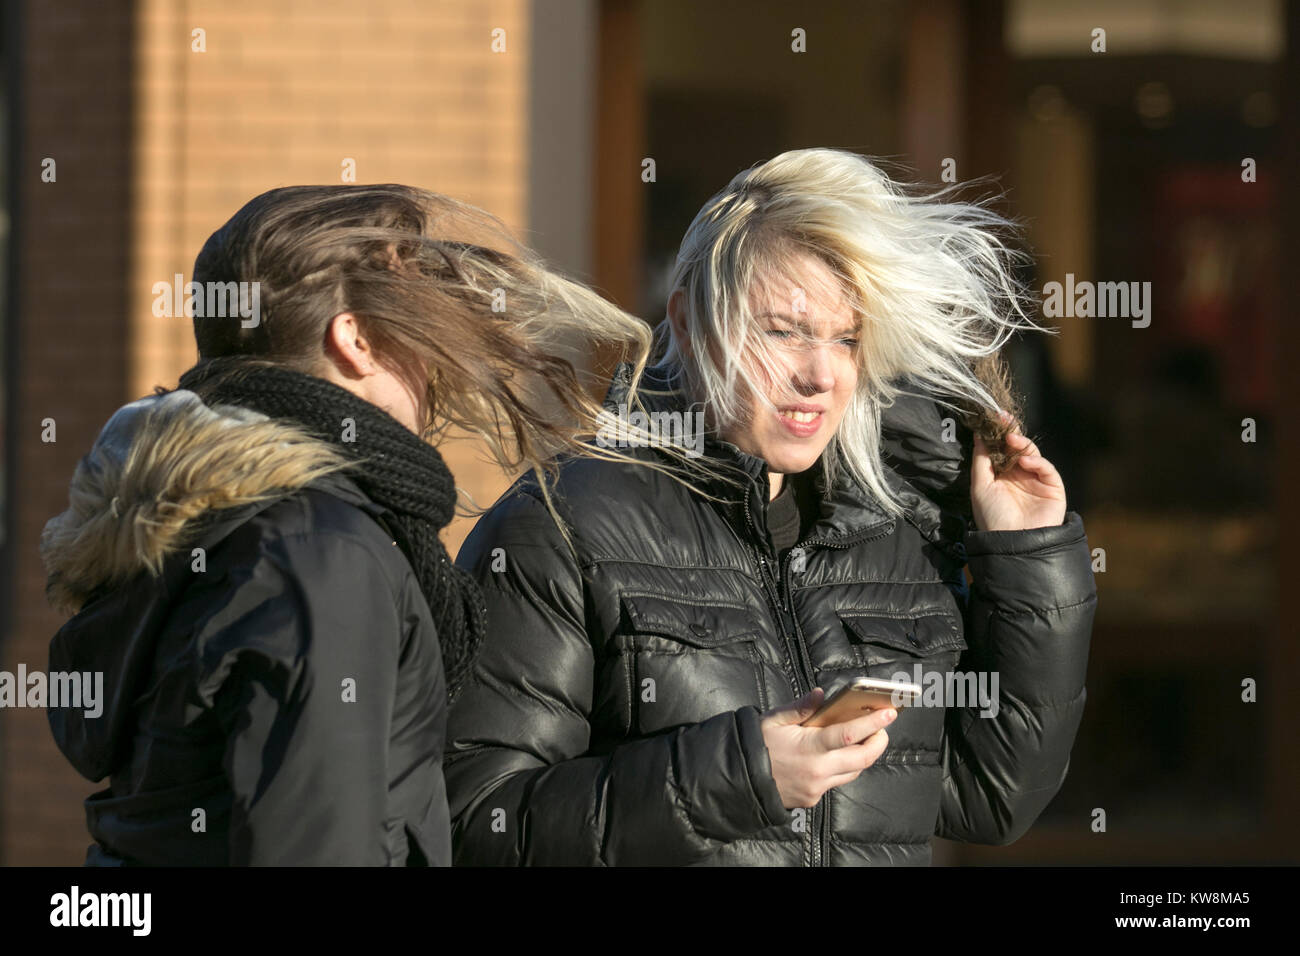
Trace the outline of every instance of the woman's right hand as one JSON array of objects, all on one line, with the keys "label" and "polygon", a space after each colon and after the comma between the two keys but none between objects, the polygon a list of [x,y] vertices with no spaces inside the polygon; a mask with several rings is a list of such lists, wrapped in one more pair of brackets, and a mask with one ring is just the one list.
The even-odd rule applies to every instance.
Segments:
[{"label": "woman's right hand", "polygon": [[877,710],[852,720],[819,728],[803,728],[799,723],[811,716],[822,703],[824,692],[820,687],[798,700],[771,710],[762,715],[761,729],[769,754],[773,776],[784,805],[788,809],[813,807],[827,790],[850,782],[879,758],[889,742],[885,728],[898,714],[893,708]]}]

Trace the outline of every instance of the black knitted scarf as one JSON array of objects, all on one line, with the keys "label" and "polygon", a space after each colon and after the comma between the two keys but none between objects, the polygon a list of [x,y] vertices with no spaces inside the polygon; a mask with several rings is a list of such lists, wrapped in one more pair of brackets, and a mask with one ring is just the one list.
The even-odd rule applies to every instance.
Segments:
[{"label": "black knitted scarf", "polygon": [[[486,610],[482,594],[473,578],[453,565],[437,533],[454,517],[456,493],[452,475],[438,451],[377,406],[324,379],[275,366],[246,364],[217,359],[202,362],[180,377],[179,387],[197,392],[206,404],[233,404],[293,422],[361,462],[348,473],[367,496],[396,515],[396,522],[405,538],[404,549],[429,605],[442,651],[449,701],[454,700],[463,686],[484,637]],[[344,418],[355,421],[355,441],[342,441]]]}]

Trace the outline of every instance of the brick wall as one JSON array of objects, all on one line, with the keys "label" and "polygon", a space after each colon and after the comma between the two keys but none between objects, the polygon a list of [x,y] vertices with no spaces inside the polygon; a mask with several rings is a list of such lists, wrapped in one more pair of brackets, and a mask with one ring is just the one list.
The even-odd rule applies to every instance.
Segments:
[{"label": "brick wall", "polygon": [[[132,19],[128,0],[96,4],[93,19],[80,15],[90,4],[27,4],[24,9],[22,87],[8,95],[22,102],[21,152],[11,173],[19,182],[19,208],[11,211],[11,241],[18,245],[17,310],[5,320],[19,323],[18,379],[13,388],[17,472],[11,475],[13,566],[11,632],[0,650],[0,669],[13,672],[19,662],[44,671],[48,662],[48,639],[61,621],[45,604],[37,543],[44,521],[67,506],[66,481],[109,410],[125,396],[128,364],[127,277],[131,217],[130,166]],[[11,864],[80,863],[86,843],[80,801],[91,790],[55,749],[44,710],[0,709],[1,771],[0,862]],[[55,420],[55,442],[41,442],[42,419]],[[41,182],[42,162],[53,159],[55,182]]]}]

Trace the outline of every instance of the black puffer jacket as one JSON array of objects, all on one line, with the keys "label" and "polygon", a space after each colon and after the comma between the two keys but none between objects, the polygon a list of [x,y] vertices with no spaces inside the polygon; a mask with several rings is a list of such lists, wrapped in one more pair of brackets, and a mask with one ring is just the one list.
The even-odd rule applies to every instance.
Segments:
[{"label": "black puffer jacket", "polygon": [[[53,637],[50,671],[103,672],[105,698],[99,715],[80,707],[50,708],[49,720],[59,746],[78,771],[94,782],[109,776],[109,785],[86,800],[91,863],[162,865],[280,864],[395,865],[450,863],[449,821],[441,766],[446,702],[440,649],[425,597],[391,530],[390,515],[339,472],[263,502],[215,509],[211,505],[266,491],[272,475],[291,485],[316,462],[317,451],[266,417],[229,406],[207,407],[191,392],[181,390],[132,403],[116,413],[79,469],[71,487],[72,508],[49,525],[43,551],[57,603],[85,606]],[[158,579],[143,571],[143,560],[162,560]]]},{"label": "black puffer jacket", "polygon": [[[457,560],[480,579],[489,603],[489,635],[476,672],[450,716],[446,767],[457,864],[709,864],[794,865],[929,864],[931,837],[1004,845],[1023,835],[1062,785],[1082,711],[1095,588],[1081,518],[1071,511],[1061,526],[1013,532],[978,532],[960,512],[944,513],[934,502],[970,499],[962,446],[942,441],[938,406],[910,398],[893,407],[885,440],[895,485],[909,500],[907,520],[893,521],[859,487],[840,479],[809,536],[777,566],[764,529],[765,463],[722,442],[707,447],[744,467],[751,480],[746,502],[714,504],[649,468],[586,460],[566,463],[558,482],[559,506],[572,532],[578,559],[572,557],[532,483],[521,480],[476,526]],[[900,709],[883,756],[855,781],[828,792],[810,813],[783,808],[760,729],[760,713],[820,685],[830,693],[856,675],[912,677],[917,664],[928,672],[997,671],[997,707],[920,706]],[[961,568],[969,562],[974,584],[968,592]],[[617,384],[608,404],[624,399]]]}]

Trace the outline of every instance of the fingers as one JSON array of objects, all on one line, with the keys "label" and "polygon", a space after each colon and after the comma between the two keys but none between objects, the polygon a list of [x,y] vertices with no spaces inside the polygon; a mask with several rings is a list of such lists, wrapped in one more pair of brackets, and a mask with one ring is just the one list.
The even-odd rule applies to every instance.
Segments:
[{"label": "fingers", "polygon": [[824,728],[806,728],[782,726],[799,722],[816,709],[825,694],[818,688],[799,700],[768,712],[763,719],[764,738],[771,756],[773,777],[786,807],[811,806],[830,788],[849,782],[878,759],[888,744],[888,736],[883,728],[897,716],[897,709],[889,707],[873,711],[861,717]]},{"label": "fingers", "polygon": [[1023,450],[1030,454],[1039,455],[1039,450],[1035,444],[1024,435],[1019,422],[1015,421],[1007,411],[1000,411],[999,418],[1003,422],[1011,425],[1011,429],[1006,436],[1007,443],[1015,450]]},{"label": "fingers", "polygon": [[1016,431],[1007,434],[1006,439],[1008,445],[1012,450],[1025,452],[1022,458],[1030,456],[1041,457],[1040,452],[1036,444],[1020,432]]},{"label": "fingers", "polygon": [[1057,486],[1063,486],[1063,482],[1056,468],[1051,462],[1038,454],[1024,456],[1021,460],[1022,464],[1040,480],[1046,484]]},{"label": "fingers", "polygon": [[[990,453],[986,442],[976,433],[973,444],[972,481],[975,488],[982,487],[996,478]],[[1012,453],[1022,453],[1017,462],[1023,462],[1030,457],[1041,458],[1039,450],[1035,443],[1020,432],[1018,422],[1006,435],[1004,440],[1008,451]],[[1009,413],[1003,412],[999,415],[1003,422],[1012,422]]]},{"label": "fingers", "polygon": [[1008,435],[1008,441],[1017,449],[1026,449],[1017,461],[1017,464],[1034,475],[1039,480],[1045,484],[1054,487],[1063,487],[1063,481],[1054,465],[1047,459],[1042,456],[1037,446],[1025,436],[1016,433]]},{"label": "fingers", "polygon": [[853,746],[860,743],[886,726],[896,718],[898,712],[893,708],[884,708],[878,710],[874,710],[861,717],[852,720],[822,728],[818,733],[818,741],[826,751]]},{"label": "fingers", "polygon": [[889,743],[888,733],[884,728],[875,732],[862,743],[844,747],[829,753],[823,757],[820,766],[826,776],[839,776],[847,774],[857,774],[873,764],[885,750]]},{"label": "fingers", "polygon": [[1063,481],[1054,465],[1042,455],[1038,445],[1020,432],[1011,432],[1005,437],[1011,451],[1022,452],[1016,462],[1019,466],[1032,473],[1043,483],[1053,487],[1063,487]]},{"label": "fingers", "polygon": [[810,717],[821,705],[824,699],[824,690],[819,686],[797,700],[773,709],[764,714],[763,720],[775,726],[796,725]]}]

